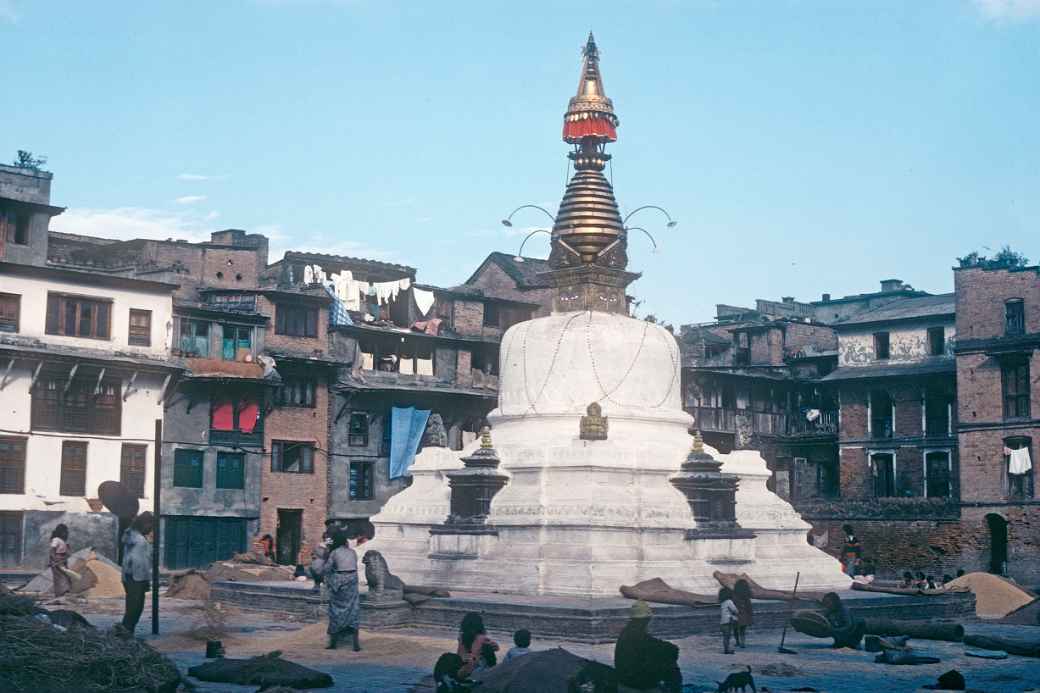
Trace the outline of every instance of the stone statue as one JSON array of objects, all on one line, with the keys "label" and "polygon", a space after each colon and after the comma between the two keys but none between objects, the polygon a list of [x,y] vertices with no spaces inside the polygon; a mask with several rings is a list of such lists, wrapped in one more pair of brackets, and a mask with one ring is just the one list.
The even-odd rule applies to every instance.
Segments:
[{"label": "stone statue", "polygon": [[399,601],[403,599],[404,585],[403,581],[389,571],[388,565],[381,553],[375,550],[369,550],[364,554],[363,561],[365,568],[365,574],[368,587],[368,597],[370,601]]},{"label": "stone statue", "polygon": [[593,402],[587,406],[586,416],[581,417],[580,424],[580,439],[585,440],[606,440],[608,436],[608,421],[607,417],[603,416],[601,407],[597,402]]},{"label": "stone statue", "polygon": [[432,413],[429,418],[422,439],[422,448],[435,447],[448,448],[448,436],[441,416],[437,413]]}]

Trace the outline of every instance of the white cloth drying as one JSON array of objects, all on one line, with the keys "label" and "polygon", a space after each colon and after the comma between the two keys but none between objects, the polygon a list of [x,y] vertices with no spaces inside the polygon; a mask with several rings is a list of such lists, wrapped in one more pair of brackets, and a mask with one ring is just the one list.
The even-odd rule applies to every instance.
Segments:
[{"label": "white cloth drying", "polygon": [[1011,474],[1024,474],[1031,470],[1032,466],[1028,448],[1022,446],[1021,448],[1010,451],[1008,473]]},{"label": "white cloth drying", "polygon": [[421,316],[425,318],[429,313],[435,302],[435,296],[433,292],[417,288],[413,288],[413,292],[414,300]]}]

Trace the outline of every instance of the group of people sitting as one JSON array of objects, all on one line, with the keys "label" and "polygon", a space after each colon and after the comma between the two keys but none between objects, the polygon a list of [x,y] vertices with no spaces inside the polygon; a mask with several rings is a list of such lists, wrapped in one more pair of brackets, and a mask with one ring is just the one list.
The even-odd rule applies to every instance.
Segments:
[{"label": "group of people sitting", "polygon": [[[473,686],[472,675],[495,667],[498,663],[499,645],[488,636],[481,615],[471,611],[464,616],[460,625],[457,649],[456,653],[444,653],[436,662],[434,673],[438,693],[453,693],[470,690]],[[522,629],[515,632],[513,636],[514,646],[504,655],[503,662],[508,662],[530,653],[531,635],[528,630]]]},{"label": "group of people sitting", "polygon": [[902,580],[900,587],[911,589],[927,589],[932,590],[941,589],[947,584],[958,578],[962,577],[966,572],[962,569],[956,570],[956,578],[948,574],[944,574],[939,580],[932,575],[927,575],[921,571],[914,573],[910,571],[904,571],[902,575]]}]

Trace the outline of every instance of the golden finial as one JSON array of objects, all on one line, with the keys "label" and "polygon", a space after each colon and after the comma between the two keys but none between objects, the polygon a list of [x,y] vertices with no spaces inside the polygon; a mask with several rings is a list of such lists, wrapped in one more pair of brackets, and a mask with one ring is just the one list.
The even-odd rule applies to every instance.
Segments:
[{"label": "golden finial", "polygon": [[699,430],[695,430],[693,433],[693,441],[691,449],[691,452],[700,454],[704,452],[703,443]]},{"label": "golden finial", "polygon": [[481,449],[490,449],[493,447],[491,435],[491,430],[489,426],[484,426],[481,431]]}]

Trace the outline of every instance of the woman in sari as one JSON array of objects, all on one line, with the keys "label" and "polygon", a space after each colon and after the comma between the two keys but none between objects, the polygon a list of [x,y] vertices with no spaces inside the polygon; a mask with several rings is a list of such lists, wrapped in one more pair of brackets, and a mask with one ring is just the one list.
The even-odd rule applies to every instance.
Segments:
[{"label": "woman in sari", "polygon": [[346,535],[342,530],[336,530],[332,536],[332,544],[324,566],[324,581],[327,589],[329,602],[328,608],[329,622],[327,633],[329,637],[327,649],[336,649],[338,638],[353,633],[353,651],[361,651],[359,636],[360,604],[358,588],[357,555],[349,546]]},{"label": "woman in sari", "polygon": [[49,550],[49,564],[52,571],[54,597],[61,597],[70,590],[70,580],[65,571],[68,567],[69,549],[67,542],[69,535],[67,525],[59,524],[53,529]]},{"label": "woman in sari", "polygon": [[482,671],[495,665],[497,658],[494,653],[499,649],[498,645],[487,636],[484,624],[481,615],[475,612],[466,613],[460,625],[457,653],[462,660],[463,665],[458,672],[459,679],[467,678],[470,674]]}]

